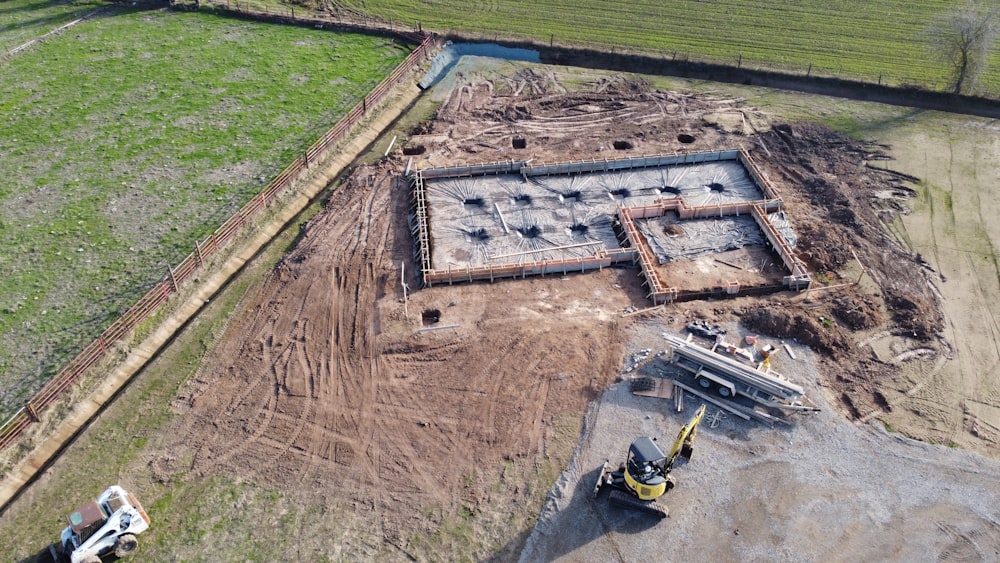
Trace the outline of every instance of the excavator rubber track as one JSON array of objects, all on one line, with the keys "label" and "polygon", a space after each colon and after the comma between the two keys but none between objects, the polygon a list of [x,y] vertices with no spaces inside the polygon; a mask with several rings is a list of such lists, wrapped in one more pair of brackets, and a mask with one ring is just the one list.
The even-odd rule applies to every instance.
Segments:
[{"label": "excavator rubber track", "polygon": [[655,516],[662,519],[668,517],[668,511],[666,507],[654,502],[641,500],[623,491],[615,489],[610,492],[609,498],[610,502],[621,507],[641,512]]}]

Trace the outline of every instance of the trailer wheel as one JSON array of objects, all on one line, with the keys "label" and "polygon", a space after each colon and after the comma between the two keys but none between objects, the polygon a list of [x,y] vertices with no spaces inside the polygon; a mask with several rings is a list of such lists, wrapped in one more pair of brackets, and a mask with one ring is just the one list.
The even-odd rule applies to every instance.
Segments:
[{"label": "trailer wheel", "polygon": [[698,382],[701,387],[707,389],[711,387],[711,382],[708,378],[704,377],[700,377],[699,379],[698,377]]},{"label": "trailer wheel", "polygon": [[720,386],[718,390],[719,394],[724,397],[730,397],[732,394],[729,388],[728,387]]},{"label": "trailer wheel", "polygon": [[120,558],[132,554],[138,547],[138,540],[133,534],[126,534],[119,537],[116,544],[115,555]]}]

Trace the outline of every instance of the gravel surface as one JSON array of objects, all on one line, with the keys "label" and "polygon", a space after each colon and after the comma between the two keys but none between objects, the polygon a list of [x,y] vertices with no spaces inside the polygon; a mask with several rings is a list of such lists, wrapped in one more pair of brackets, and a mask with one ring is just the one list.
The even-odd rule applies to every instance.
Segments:
[{"label": "gravel surface", "polygon": [[[521,556],[521,561],[637,561],[650,558],[673,560],[810,561],[851,560],[941,561],[1000,561],[1000,463],[957,449],[914,441],[878,426],[849,423],[830,407],[822,388],[817,386],[815,357],[806,347],[793,346],[797,361],[784,356],[776,370],[796,377],[823,411],[795,417],[795,426],[772,428],[731,416],[712,421],[719,408],[710,405],[697,436],[691,461],[674,467],[678,486],[662,499],[670,509],[669,519],[660,520],[609,505],[605,492],[595,500],[590,496],[600,464],[609,457],[614,465],[624,460],[630,440],[642,435],[655,436],[668,445],[701,402],[686,395],[684,412],[675,414],[671,400],[634,396],[626,380],[614,385],[590,408],[585,432],[570,467],[559,480]],[[654,320],[640,324],[632,349],[662,349],[662,328]]]}]

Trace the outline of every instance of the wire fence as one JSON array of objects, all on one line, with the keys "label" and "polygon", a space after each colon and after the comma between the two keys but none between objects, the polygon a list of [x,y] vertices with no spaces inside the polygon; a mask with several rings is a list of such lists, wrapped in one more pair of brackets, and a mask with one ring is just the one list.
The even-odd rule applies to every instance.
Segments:
[{"label": "wire fence", "polygon": [[[401,35],[408,40],[419,38],[419,44],[398,66],[332,127],[280,173],[263,189],[205,239],[195,242],[195,250],[175,267],[171,267],[161,280],[78,354],[0,427],[0,451],[5,449],[18,441],[27,428],[40,421],[41,414],[54,405],[91,368],[106,358],[116,350],[116,345],[128,336],[144,321],[159,311],[166,301],[180,289],[183,284],[193,278],[203,270],[211,259],[226,248],[228,243],[245,231],[252,220],[266,210],[271,203],[292,192],[292,187],[312,163],[324,158],[326,151],[344,139],[353,127],[362,121],[368,112],[380,104],[400,81],[425,59],[433,43],[431,35],[407,33]],[[276,15],[240,9],[238,16],[273,20]],[[320,26],[327,22],[296,17],[293,23]]]}]

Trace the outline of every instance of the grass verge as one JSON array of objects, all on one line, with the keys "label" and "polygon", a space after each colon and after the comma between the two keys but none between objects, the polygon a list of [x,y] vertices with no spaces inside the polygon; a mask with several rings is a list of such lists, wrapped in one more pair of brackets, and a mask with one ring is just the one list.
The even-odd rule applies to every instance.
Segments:
[{"label": "grass verge", "polygon": [[223,478],[200,479],[188,475],[182,468],[164,473],[157,464],[165,463],[159,453],[166,430],[178,414],[172,404],[182,386],[191,379],[223,333],[232,315],[238,314],[244,296],[253,291],[294,242],[301,224],[318,211],[319,205],[313,205],[302,214],[297,223],[284,231],[228,285],[206,307],[148,367],[123,390],[118,398],[79,436],[40,478],[47,485],[28,490],[29,503],[14,502],[0,521],[0,550],[17,560],[33,557],[57,539],[65,523],[65,514],[102,491],[91,489],[98,484],[120,483],[134,490],[156,525],[140,538],[143,560],[165,560],[186,545],[203,549],[205,540],[230,528],[226,535],[233,551],[220,559],[209,550],[186,561],[246,560],[266,561],[281,560],[280,553],[268,545],[256,545],[252,537],[255,522],[239,522],[240,514],[222,514],[222,508],[239,513],[240,504],[271,501],[267,506],[275,506],[280,493]]},{"label": "grass verge", "polygon": [[77,1],[57,0],[42,1],[34,0],[5,0],[0,6],[0,55],[22,45],[68,23],[78,19],[102,7],[107,7],[106,3],[93,0],[81,0]]},{"label": "grass verge", "polygon": [[[5,418],[69,359],[195,247],[193,243],[210,233],[349,109],[405,56],[409,49],[383,38],[232,20],[206,14],[150,10],[141,6],[116,8],[29,49],[0,66],[0,173],[7,179],[0,188],[0,272],[0,418]],[[30,19],[31,5],[25,5],[22,19]]]}]

